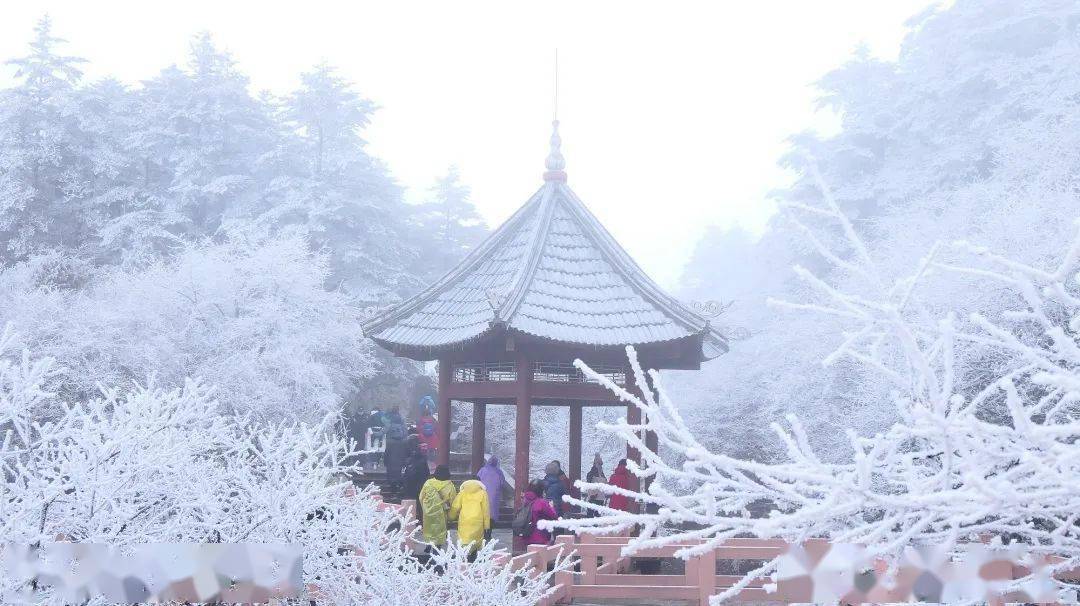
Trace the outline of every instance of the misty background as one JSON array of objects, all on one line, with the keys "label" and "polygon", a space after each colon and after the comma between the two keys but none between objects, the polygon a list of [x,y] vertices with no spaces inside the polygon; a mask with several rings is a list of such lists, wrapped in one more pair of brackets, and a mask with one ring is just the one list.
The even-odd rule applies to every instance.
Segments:
[{"label": "misty background", "polygon": [[[924,3],[756,3],[731,7],[687,5],[658,14],[639,4],[547,5],[515,12],[496,4],[335,8],[313,4],[304,11],[201,4],[159,8],[130,3],[123,28],[112,15],[72,2],[12,8],[0,28],[0,56],[7,58],[0,103],[0,323],[12,322],[34,352],[55,357],[69,370],[58,389],[76,399],[95,393],[98,385],[153,381],[167,386],[194,375],[216,386],[226,409],[267,418],[316,415],[390,402],[410,406],[431,387],[422,368],[382,353],[359,333],[360,319],[435,280],[539,186],[553,103],[553,48],[560,51],[560,116],[571,187],[651,275],[682,298],[732,303],[718,323],[735,336],[730,352],[695,373],[666,373],[667,385],[710,448],[767,459],[775,446],[763,428],[791,410],[810,422],[813,439],[838,447],[844,426],[871,433],[889,424],[892,410],[864,405],[889,400],[853,366],[822,367],[838,328],[822,318],[779,311],[766,300],[812,298],[791,271],[795,264],[833,273],[775,209],[778,201],[800,202],[821,194],[810,182],[816,169],[873,248],[876,260],[895,278],[936,242],[967,239],[1037,264],[1077,210],[1080,8],[1068,1]],[[1000,294],[974,280],[942,284],[935,294],[940,309],[989,310]],[[565,457],[565,411],[546,410],[534,417],[535,462]],[[587,430],[585,449],[616,453],[619,446]],[[493,448],[513,448],[493,425]],[[859,276],[830,275],[856,289]]]}]

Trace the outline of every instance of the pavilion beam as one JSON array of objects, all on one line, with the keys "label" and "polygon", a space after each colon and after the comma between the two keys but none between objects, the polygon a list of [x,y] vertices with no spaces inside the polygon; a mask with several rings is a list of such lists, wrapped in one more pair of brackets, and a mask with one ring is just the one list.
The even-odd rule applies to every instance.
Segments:
[{"label": "pavilion beam", "polygon": [[486,403],[473,403],[472,432],[471,468],[474,475],[487,462],[484,460],[486,437]]},{"label": "pavilion beam", "polygon": [[452,411],[450,392],[451,375],[452,371],[450,362],[445,359],[441,359],[438,364],[438,381],[439,385],[438,392],[438,420],[439,446],[436,460],[436,464],[449,466],[450,458],[451,417]]},{"label": "pavilion beam", "polygon": [[579,403],[570,406],[569,411],[569,456],[568,475],[572,482],[579,480],[581,478],[582,456],[582,427],[583,405]]},{"label": "pavilion beam", "polygon": [[515,509],[520,505],[523,494],[529,484],[531,409],[532,369],[529,359],[519,351],[516,362],[516,392],[515,446],[514,497]]}]

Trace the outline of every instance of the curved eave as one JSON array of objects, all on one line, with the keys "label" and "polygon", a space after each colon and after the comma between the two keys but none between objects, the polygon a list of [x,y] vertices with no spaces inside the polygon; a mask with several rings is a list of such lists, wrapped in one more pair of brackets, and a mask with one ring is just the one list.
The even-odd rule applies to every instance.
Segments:
[{"label": "curved eave", "polygon": [[[640,350],[647,350],[655,348],[677,348],[681,342],[692,341],[695,349],[685,361],[695,366],[728,352],[727,340],[714,331],[702,332],[671,339],[628,343],[601,344],[553,338],[511,328],[501,332],[504,328],[499,326],[500,334],[508,334],[531,341],[580,350],[623,350],[628,344]],[[427,345],[398,342],[378,337],[372,337],[374,342],[395,355],[421,361],[428,361],[437,359],[443,355],[466,350],[495,335],[497,328],[491,327],[470,338],[451,342]]]},{"label": "curved eave", "polygon": [[702,335],[702,362],[708,361],[727,353],[729,350],[728,341],[720,334],[710,329],[710,330]]}]

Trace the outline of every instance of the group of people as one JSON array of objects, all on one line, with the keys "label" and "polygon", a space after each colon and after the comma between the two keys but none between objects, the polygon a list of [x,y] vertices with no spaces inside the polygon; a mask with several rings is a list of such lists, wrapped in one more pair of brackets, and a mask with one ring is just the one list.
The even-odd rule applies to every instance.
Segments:
[{"label": "group of people", "polygon": [[[495,456],[489,456],[475,479],[466,480],[457,488],[451,480],[448,466],[439,464],[429,476],[427,461],[417,444],[413,443],[410,458],[404,472],[402,498],[417,501],[419,518],[422,522],[424,540],[432,547],[445,547],[451,522],[457,521],[458,541],[475,552],[491,535],[494,520],[498,516],[505,476]],[[557,460],[546,464],[544,477],[533,481],[523,490],[522,503],[515,514],[512,526],[514,534],[526,544],[549,544],[553,533],[540,527],[540,521],[562,519],[569,509],[563,501],[563,495],[576,495],[575,488]],[[621,459],[609,478],[605,474],[601,457],[597,454],[586,477],[587,483],[608,485],[627,490],[632,487],[632,477],[627,468],[625,459]],[[598,489],[585,491],[585,500],[596,505],[605,505],[613,510],[629,511],[631,503],[628,497],[614,493],[606,501]],[[586,515],[598,515],[591,509]]]},{"label": "group of people", "polygon": [[[549,544],[553,533],[540,528],[539,522],[543,520],[559,520],[567,511],[567,504],[563,502],[563,495],[578,496],[572,483],[561,468],[561,464],[556,460],[545,465],[545,477],[530,482],[523,495],[522,504],[515,514],[513,526],[515,535],[524,539],[525,544]],[[605,476],[602,459],[598,453],[594,458],[592,466],[586,477],[586,483],[605,484],[624,489],[631,489],[632,477],[627,468],[625,459],[620,460],[610,478]],[[631,502],[625,495],[612,494],[605,504],[604,495],[598,489],[591,489],[584,492],[585,501],[600,506],[604,505],[616,510],[629,511]],[[600,514],[589,509],[586,514],[591,517]]]},{"label": "group of people", "polygon": [[418,483],[422,475],[426,476],[427,467],[410,466],[406,473],[406,481],[402,496],[416,500],[424,538],[431,548],[440,548],[446,545],[450,522],[457,521],[458,542],[470,549],[473,555],[490,538],[494,515],[498,515],[499,504],[504,478],[496,458],[491,456],[476,478],[464,481],[458,489],[451,480],[448,465],[438,465],[431,476]]},{"label": "group of people", "polygon": [[[416,424],[408,427],[396,406],[384,411],[377,407],[363,417],[364,449],[368,457],[361,465],[382,463],[386,470],[388,483],[400,489],[401,498],[414,500],[418,505],[417,515],[422,522],[424,540],[432,547],[445,547],[451,522],[457,521],[458,540],[475,552],[490,537],[494,519],[498,516],[505,476],[496,457],[489,454],[475,479],[465,480],[459,488],[453,484],[448,465],[438,465],[431,472],[431,463],[439,446],[433,400],[427,395],[421,402]],[[613,494],[606,500],[599,490],[590,489],[579,495],[558,460],[554,460],[545,465],[544,476],[523,488],[521,506],[516,510],[512,527],[515,535],[526,544],[549,544],[553,533],[539,527],[542,520],[559,520],[569,513],[569,505],[562,500],[565,495],[581,497],[589,503],[629,512],[631,503],[625,495]],[[605,484],[627,490],[634,486],[625,459],[621,459],[609,478],[605,473],[601,457],[597,453],[585,479],[588,484]],[[585,515],[598,515],[596,511],[588,510]]]},{"label": "group of people", "polygon": [[421,401],[415,424],[407,426],[405,419],[397,407],[390,407],[385,411],[378,405],[369,412],[354,416],[350,423],[350,434],[360,445],[363,454],[359,463],[362,468],[384,466],[390,483],[400,482],[404,470],[413,456],[415,448],[429,461],[433,461],[440,446],[436,420],[434,414],[434,400],[427,395]]}]

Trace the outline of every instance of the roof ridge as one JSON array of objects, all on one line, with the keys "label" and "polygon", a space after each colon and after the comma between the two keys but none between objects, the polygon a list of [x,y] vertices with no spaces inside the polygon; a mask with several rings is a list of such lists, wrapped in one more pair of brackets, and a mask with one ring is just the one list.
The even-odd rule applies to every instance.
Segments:
[{"label": "roof ridge", "polygon": [[708,321],[688,308],[679,301],[666,293],[656,284],[621,246],[571,189],[565,184],[559,184],[569,201],[568,210],[578,218],[581,224],[598,237],[591,238],[609,262],[613,263],[618,271],[627,281],[630,286],[653,304],[668,312],[686,328],[699,333],[710,329]]},{"label": "roof ridge", "polygon": [[537,267],[545,246],[555,203],[556,181],[547,181],[543,188],[545,193],[540,202],[539,215],[529,241],[529,255],[526,263],[522,264],[514,280],[510,291],[495,311],[496,321],[501,321],[508,324],[519,308],[530,285],[535,275]]},{"label": "roof ridge", "polygon": [[373,337],[390,323],[408,316],[430,301],[432,296],[466,277],[475,266],[486,260],[487,253],[501,244],[509,237],[514,236],[514,228],[529,215],[530,210],[543,199],[546,187],[542,186],[517,211],[475,248],[461,261],[428,287],[401,302],[389,306],[361,324],[362,333],[366,336]]}]

